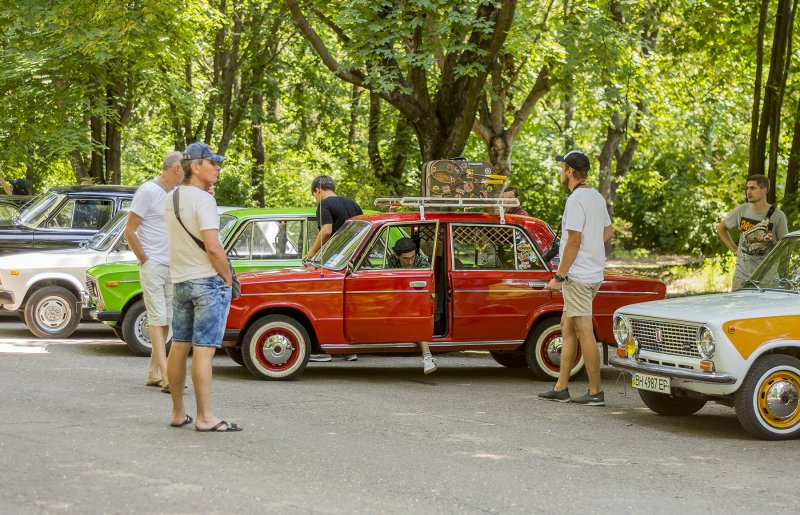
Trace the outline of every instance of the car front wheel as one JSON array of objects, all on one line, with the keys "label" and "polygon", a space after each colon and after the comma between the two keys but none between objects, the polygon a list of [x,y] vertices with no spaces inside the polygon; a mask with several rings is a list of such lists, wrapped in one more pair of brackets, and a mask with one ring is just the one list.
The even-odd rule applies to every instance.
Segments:
[{"label": "car front wheel", "polygon": [[240,347],[224,347],[226,354],[236,363],[241,366],[245,366],[243,358],[242,351]]},{"label": "car front wheel", "polygon": [[[525,353],[529,367],[536,378],[544,380],[558,379],[561,365],[561,353],[563,342],[559,318],[547,318],[537,324],[528,337],[525,344]],[[570,377],[576,376],[583,370],[584,362],[580,347],[578,347],[576,359],[570,372]]]},{"label": "car front wheel", "polygon": [[301,374],[307,365],[311,350],[310,338],[305,328],[296,319],[282,315],[269,315],[257,321],[247,330],[242,341],[242,355],[245,366],[252,374],[261,379],[274,380],[283,380],[295,378]]},{"label": "car front wheel", "polygon": [[[145,304],[143,299],[139,299],[126,311],[122,323],[122,339],[134,354],[140,356],[150,356],[152,351],[152,344],[149,332],[149,326]],[[166,343],[166,350],[168,353],[171,345],[171,328]]]},{"label": "car front wheel", "polygon": [[62,286],[48,286],[36,290],[30,297],[25,306],[25,323],[31,332],[40,338],[67,338],[75,331],[80,321],[80,313],[77,307],[77,298],[72,292]]},{"label": "car front wheel", "polygon": [[638,392],[643,402],[649,409],[658,414],[666,416],[688,416],[697,412],[706,404],[706,400],[683,397],[679,397],[640,389]]},{"label": "car front wheel", "polygon": [[752,366],[735,397],[735,406],[738,419],[745,430],[757,437],[770,440],[785,440],[800,437],[800,406],[798,398],[800,391],[800,360],[792,356],[781,354],[775,354],[762,357]]}]

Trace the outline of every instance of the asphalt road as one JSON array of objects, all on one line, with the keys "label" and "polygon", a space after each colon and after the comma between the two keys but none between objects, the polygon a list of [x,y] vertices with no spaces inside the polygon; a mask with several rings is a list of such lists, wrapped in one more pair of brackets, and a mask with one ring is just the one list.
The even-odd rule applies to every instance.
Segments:
[{"label": "asphalt road", "polygon": [[[612,369],[603,369],[607,408],[594,408],[538,401],[535,395],[550,385],[530,380],[525,371],[505,369],[481,353],[440,355],[438,373],[424,377],[419,358],[364,356],[357,362],[311,364],[299,381],[262,382],[221,354],[214,361],[214,401],[216,414],[245,426],[242,433],[210,434],[168,427],[169,396],[144,385],[147,359],[135,357],[101,324],[83,325],[70,341],[43,341],[32,338],[23,325],[4,317],[0,322],[0,513],[476,513],[797,513],[800,502],[800,441],[766,442],[753,439],[741,429],[731,408],[711,404],[690,418],[664,418],[649,412],[626,384],[626,377]],[[572,385],[573,394],[588,388],[584,379]]]}]

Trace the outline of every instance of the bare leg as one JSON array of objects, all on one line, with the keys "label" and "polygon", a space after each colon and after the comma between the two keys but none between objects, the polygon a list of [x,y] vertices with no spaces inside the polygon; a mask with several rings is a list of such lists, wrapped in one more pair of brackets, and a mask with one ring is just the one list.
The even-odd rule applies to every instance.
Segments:
[{"label": "bare leg", "polygon": [[210,347],[194,346],[191,371],[196,400],[197,409],[196,426],[197,429],[209,429],[221,421],[213,413],[211,403],[212,365],[212,361],[216,351],[216,347]]},{"label": "bare leg", "polygon": [[148,382],[161,379],[161,386],[164,387],[168,386],[167,371],[166,339],[168,334],[169,326],[150,326],[149,328],[149,333],[152,345],[152,350],[149,363],[148,378]]},{"label": "bare leg", "polygon": [[430,348],[428,342],[419,342],[419,345],[423,356],[426,354],[430,354]]},{"label": "bare leg", "polygon": [[560,358],[561,365],[558,379],[553,389],[557,391],[561,391],[568,387],[570,372],[577,355],[578,343],[577,335],[574,324],[575,318],[569,317],[564,313],[562,313],[561,321],[562,341],[562,346]]},{"label": "bare leg", "polygon": [[[592,317],[588,316],[581,316],[577,317],[573,317],[573,324],[576,329],[589,381],[589,393],[592,395],[599,393],[602,389],[600,370],[600,356],[593,330]],[[563,362],[563,352],[562,354],[562,364]]]},{"label": "bare leg", "polygon": [[173,341],[172,347],[167,362],[167,375],[170,386],[170,393],[173,405],[170,424],[179,424],[185,421],[184,389],[186,376],[186,363],[191,345],[189,342],[181,342]]}]

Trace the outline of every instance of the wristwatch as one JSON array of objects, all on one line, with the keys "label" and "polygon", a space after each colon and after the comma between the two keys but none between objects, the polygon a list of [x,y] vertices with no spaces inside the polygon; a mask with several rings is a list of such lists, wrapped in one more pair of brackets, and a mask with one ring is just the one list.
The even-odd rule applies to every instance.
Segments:
[{"label": "wristwatch", "polygon": [[554,280],[557,282],[564,282],[567,278],[567,276],[563,276],[559,274],[557,274],[554,276]]}]

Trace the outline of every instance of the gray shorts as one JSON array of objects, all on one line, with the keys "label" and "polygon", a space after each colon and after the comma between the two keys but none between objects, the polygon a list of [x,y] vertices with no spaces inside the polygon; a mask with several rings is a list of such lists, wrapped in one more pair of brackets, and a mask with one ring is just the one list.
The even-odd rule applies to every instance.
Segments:
[{"label": "gray shorts", "polygon": [[191,342],[193,346],[214,347],[221,347],[228,313],[230,305],[232,289],[224,284],[224,280],[218,275],[210,277],[190,280],[175,284],[174,308],[173,331],[173,340],[177,342]]},{"label": "gray shorts", "polygon": [[169,326],[173,316],[172,302],[173,296],[173,286],[171,280],[169,266],[149,258],[140,268],[140,278],[149,325],[156,326]]},{"label": "gray shorts", "polygon": [[586,316],[592,316],[592,302],[599,289],[601,283],[580,283],[567,278],[562,286],[562,295],[564,303],[564,313],[567,317]]}]

